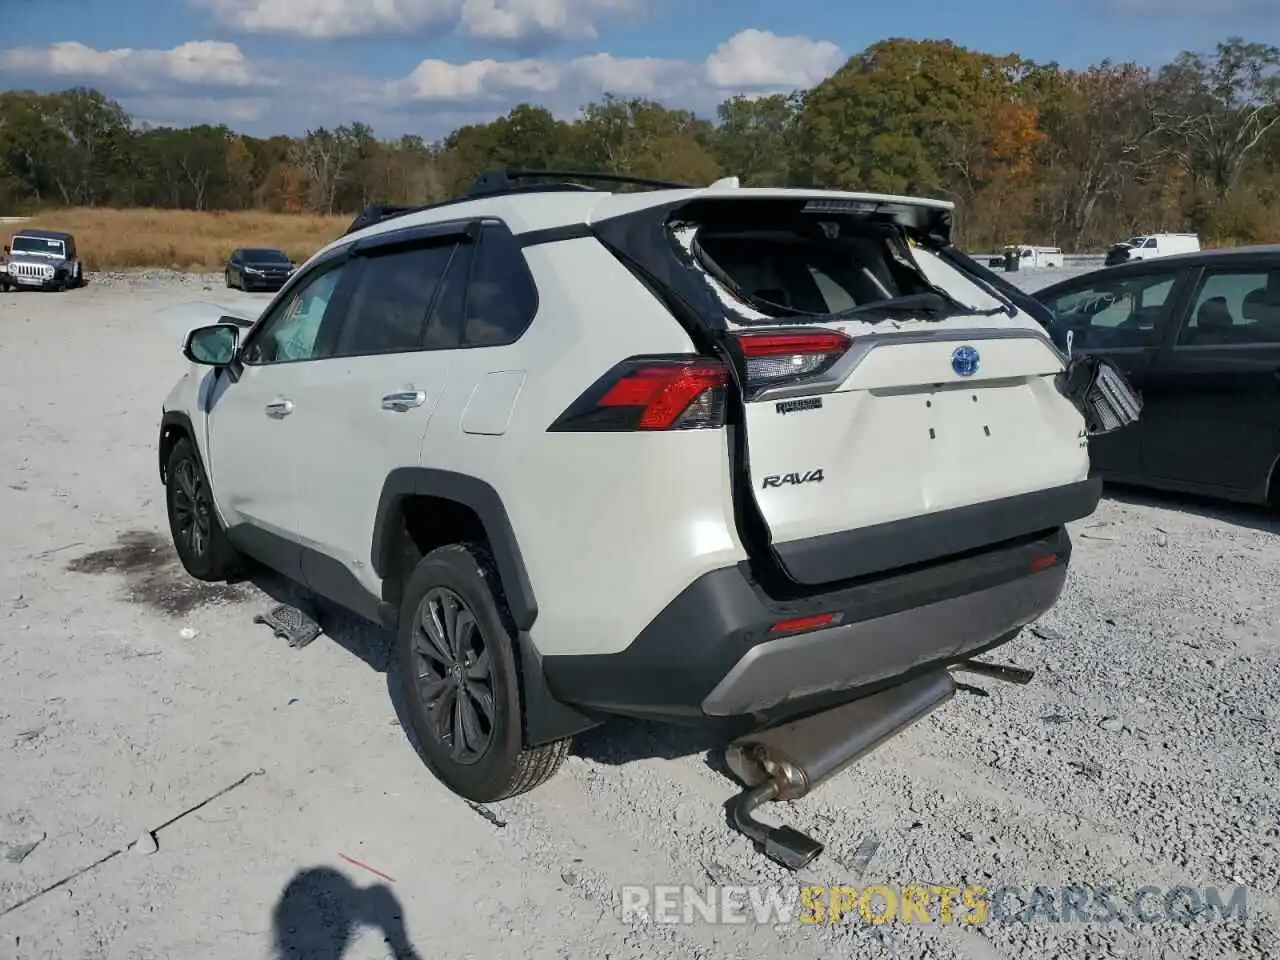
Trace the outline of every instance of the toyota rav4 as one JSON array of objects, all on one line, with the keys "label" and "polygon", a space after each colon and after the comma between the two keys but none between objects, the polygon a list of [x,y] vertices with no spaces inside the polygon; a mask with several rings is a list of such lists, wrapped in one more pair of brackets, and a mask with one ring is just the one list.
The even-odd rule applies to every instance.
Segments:
[{"label": "toyota rav4", "polygon": [[454,792],[483,803],[534,788],[556,772],[573,736],[615,715],[752,730],[839,708],[1006,643],[1058,600],[1071,551],[1065,524],[1093,512],[1101,490],[1090,474],[1086,437],[1136,418],[1135,398],[1109,366],[1070,364],[1039,323],[1036,303],[953,247],[949,202],[818,190],[741,188],[733,178],[703,187],[632,181],[648,189],[589,188],[572,179],[499,172],[481,178],[468,196],[421,208],[371,208],[300,268],[252,325],[222,321],[190,331],[182,349],[191,366],[164,403],[158,451],[174,545],[187,572],[205,581],[229,577],[250,558],[394,632],[413,730],[437,774]]}]

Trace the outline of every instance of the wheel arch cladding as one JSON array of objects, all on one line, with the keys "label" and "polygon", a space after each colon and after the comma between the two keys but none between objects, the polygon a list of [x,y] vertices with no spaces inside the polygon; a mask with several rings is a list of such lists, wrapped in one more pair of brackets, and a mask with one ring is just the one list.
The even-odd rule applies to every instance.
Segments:
[{"label": "wheel arch cladding", "polygon": [[376,574],[385,580],[396,572],[398,536],[404,522],[402,507],[408,498],[425,497],[455,503],[473,513],[480,521],[515,628],[516,660],[522,694],[523,730],[526,746],[537,746],[573,735],[600,724],[601,717],[579,711],[559,701],[548,689],[540,655],[527,632],[537,617],[538,609],[514,531],[500,495],[489,484],[472,476],[437,469],[405,467],[392,471],[385,481],[375,517],[371,558]]},{"label": "wheel arch cladding", "polygon": [[472,511],[479,519],[491,551],[514,624],[519,631],[529,631],[539,612],[532,588],[513,528],[500,495],[487,482],[468,475],[429,468],[407,467],[393,470],[385,480],[376,513],[370,559],[378,576],[387,580],[394,572],[398,528],[401,523],[401,506],[408,497],[423,496],[454,502]]},{"label": "wheel arch cladding", "polygon": [[158,449],[159,471],[162,484],[167,483],[167,462],[173,448],[184,438],[189,440],[196,449],[196,455],[200,455],[196,441],[193,426],[187,414],[177,411],[165,411],[162,415],[159,437]]}]

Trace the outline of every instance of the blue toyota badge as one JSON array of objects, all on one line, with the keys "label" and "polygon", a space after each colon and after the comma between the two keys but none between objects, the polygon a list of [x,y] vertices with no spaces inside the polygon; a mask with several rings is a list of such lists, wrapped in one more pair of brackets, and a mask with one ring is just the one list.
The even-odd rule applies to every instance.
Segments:
[{"label": "blue toyota badge", "polygon": [[974,347],[967,345],[963,345],[954,350],[951,357],[951,365],[953,370],[958,376],[965,377],[972,376],[979,369],[980,355]]}]

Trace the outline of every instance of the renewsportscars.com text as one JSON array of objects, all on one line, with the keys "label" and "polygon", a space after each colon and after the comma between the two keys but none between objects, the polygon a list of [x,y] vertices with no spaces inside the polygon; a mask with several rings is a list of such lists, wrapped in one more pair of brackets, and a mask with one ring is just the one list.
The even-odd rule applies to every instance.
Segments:
[{"label": "renewsportscars.com text", "polygon": [[781,924],[892,923],[980,925],[990,923],[1112,924],[1235,920],[1243,925],[1247,917],[1247,891],[1245,887],[1215,888],[1145,886],[1126,893],[1110,887],[1088,886],[1049,887],[1008,885],[993,888],[971,885],[878,885],[858,886],[628,886],[621,889],[622,920],[669,924]]}]

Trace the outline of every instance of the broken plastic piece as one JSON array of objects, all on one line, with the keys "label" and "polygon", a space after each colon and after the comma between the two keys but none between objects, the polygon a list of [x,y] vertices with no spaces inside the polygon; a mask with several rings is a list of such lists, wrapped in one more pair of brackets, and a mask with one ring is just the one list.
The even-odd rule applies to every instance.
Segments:
[{"label": "broken plastic piece", "polygon": [[305,612],[289,604],[280,604],[265,614],[254,615],[254,622],[265,624],[271,628],[275,636],[286,639],[290,647],[301,648],[313,641],[322,632],[319,624]]}]

